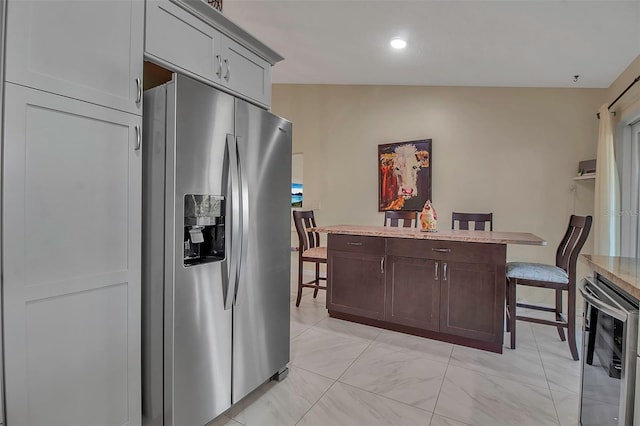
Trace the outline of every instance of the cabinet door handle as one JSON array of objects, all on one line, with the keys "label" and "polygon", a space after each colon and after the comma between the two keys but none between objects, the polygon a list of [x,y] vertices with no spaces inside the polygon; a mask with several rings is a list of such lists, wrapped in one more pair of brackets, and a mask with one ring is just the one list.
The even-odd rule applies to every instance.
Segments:
[{"label": "cabinet door handle", "polygon": [[141,149],[141,130],[139,125],[135,125],[136,138],[136,142],[135,149],[137,151]]},{"label": "cabinet door handle", "polygon": [[381,273],[384,274],[384,257],[382,257],[380,263]]},{"label": "cabinet door handle", "polygon": [[435,281],[438,281],[439,279],[438,268],[439,270],[439,262],[435,262],[434,265],[434,277]]},{"label": "cabinet door handle", "polygon": [[443,281],[447,281],[447,266],[448,266],[446,262],[444,262],[443,265]]},{"label": "cabinet door handle", "polygon": [[432,248],[432,251],[436,252],[445,253],[450,253],[452,250],[449,248]]},{"label": "cabinet door handle", "polygon": [[360,242],[347,242],[347,245],[354,246],[361,246],[364,244]]},{"label": "cabinet door handle", "polygon": [[221,78],[222,74],[222,61],[220,55],[216,55],[216,59],[218,63],[218,68],[216,72],[216,76],[219,78]]},{"label": "cabinet door handle", "polygon": [[227,81],[229,81],[230,77],[230,62],[226,59],[225,58],[224,63],[226,66],[226,72],[224,76],[224,79]]},{"label": "cabinet door handle", "polygon": [[136,96],[136,104],[140,104],[142,100],[142,83],[140,77],[136,78],[136,87],[137,91]]}]

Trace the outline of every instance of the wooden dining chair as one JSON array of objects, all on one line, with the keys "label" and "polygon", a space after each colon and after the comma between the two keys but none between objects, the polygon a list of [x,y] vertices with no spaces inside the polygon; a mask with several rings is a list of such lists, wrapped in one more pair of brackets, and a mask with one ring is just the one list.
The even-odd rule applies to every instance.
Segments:
[{"label": "wooden dining chair", "polygon": [[[320,277],[320,264],[327,264],[327,246],[320,246],[320,233],[309,231],[309,228],[316,226],[313,210],[307,211],[293,211],[293,218],[299,241],[298,252],[298,287],[296,303],[297,308],[300,304],[302,293],[302,289],[306,287],[314,289],[313,297],[316,298],[319,290],[325,290],[328,287],[320,285],[320,281],[326,281],[326,277]],[[303,282],[303,266],[304,262],[315,263],[315,278],[307,283]]]},{"label": "wooden dining chair", "polygon": [[469,224],[473,222],[473,230],[485,231],[487,222],[489,225],[489,231],[493,231],[493,213],[470,213],[452,212],[452,225],[451,229],[456,229],[455,227],[456,221],[458,224],[458,229],[463,230],[469,230]]},{"label": "wooden dining chair", "polygon": [[418,220],[417,219],[417,212],[411,211],[385,211],[384,226],[399,227],[399,221],[402,220],[402,227],[408,228],[413,227],[417,227]]},{"label": "wooden dining chair", "polygon": [[[516,349],[516,320],[520,320],[553,326],[557,327],[560,339],[566,341],[564,328],[567,328],[570,351],[574,360],[579,360],[575,332],[576,320],[576,266],[577,258],[588,236],[592,221],[592,216],[583,217],[572,215],[566,232],[557,249],[555,266],[546,264],[519,262],[509,262],[506,266],[507,328],[511,338],[511,349]],[[516,285],[524,285],[551,289],[555,290],[555,307],[547,307],[516,302]],[[555,321],[538,318],[516,315],[516,307],[521,307],[555,313]],[[567,291],[568,303],[567,315],[563,314],[563,291]]]}]

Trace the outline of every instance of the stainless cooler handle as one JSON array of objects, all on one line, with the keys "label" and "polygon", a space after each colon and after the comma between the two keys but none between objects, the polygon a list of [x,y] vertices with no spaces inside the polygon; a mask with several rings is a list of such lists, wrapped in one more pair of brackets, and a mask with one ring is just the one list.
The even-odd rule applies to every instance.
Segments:
[{"label": "stainless cooler handle", "polygon": [[[590,304],[606,314],[623,322],[628,320],[628,314],[621,310],[615,308],[606,303],[599,298],[598,297],[597,292],[598,286],[587,278],[584,278],[578,285],[578,289],[585,300]],[[594,287],[597,291],[592,291],[590,287]]]}]

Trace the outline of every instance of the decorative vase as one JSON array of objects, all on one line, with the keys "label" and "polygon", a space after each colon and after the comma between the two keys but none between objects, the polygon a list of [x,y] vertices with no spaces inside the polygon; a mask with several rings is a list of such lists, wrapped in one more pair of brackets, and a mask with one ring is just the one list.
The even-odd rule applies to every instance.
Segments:
[{"label": "decorative vase", "polygon": [[427,232],[436,232],[437,224],[437,214],[431,203],[428,199],[425,203],[420,216],[421,230]]},{"label": "decorative vase", "polygon": [[208,3],[213,7],[219,11],[222,12],[223,4],[223,0],[207,0]]}]

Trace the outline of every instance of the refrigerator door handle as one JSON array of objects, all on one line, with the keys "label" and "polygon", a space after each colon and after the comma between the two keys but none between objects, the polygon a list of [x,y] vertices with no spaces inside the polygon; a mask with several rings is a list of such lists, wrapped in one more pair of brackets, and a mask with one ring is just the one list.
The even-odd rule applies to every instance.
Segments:
[{"label": "refrigerator door handle", "polygon": [[238,156],[239,174],[239,189],[241,193],[241,221],[242,225],[240,230],[241,234],[241,242],[239,262],[238,268],[239,268],[238,278],[236,284],[234,302],[236,306],[239,302],[240,283],[246,282],[244,276],[246,269],[246,262],[248,246],[248,229],[250,221],[249,212],[249,199],[247,179],[245,177],[243,162],[246,157],[244,154],[244,148],[241,137],[236,136],[236,144]]},{"label": "refrigerator door handle", "polygon": [[241,219],[241,201],[239,183],[239,167],[236,140],[233,134],[226,134],[226,150],[228,154],[229,164],[229,181],[227,199],[227,209],[231,211],[231,238],[226,242],[227,246],[227,258],[226,258],[228,273],[226,286],[225,301],[224,306],[226,310],[231,309],[233,304],[237,287],[239,268],[239,262],[242,254],[241,249],[242,228]]}]

